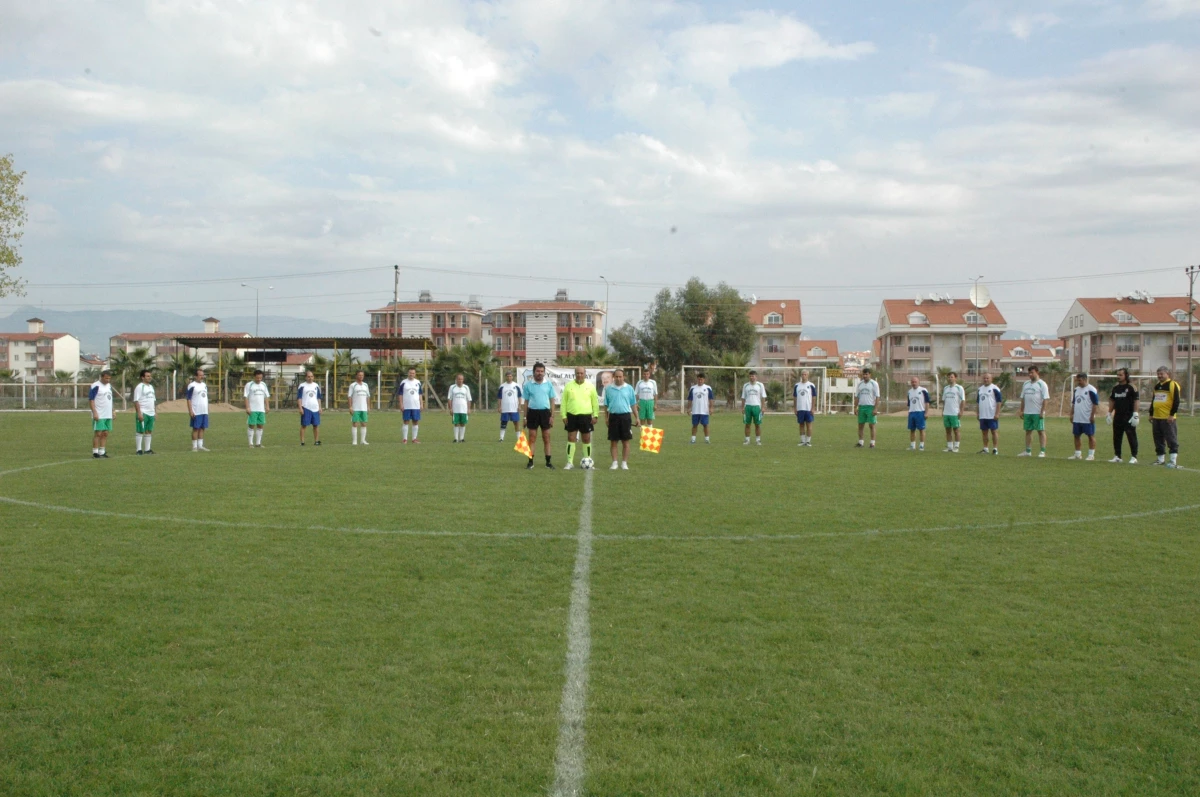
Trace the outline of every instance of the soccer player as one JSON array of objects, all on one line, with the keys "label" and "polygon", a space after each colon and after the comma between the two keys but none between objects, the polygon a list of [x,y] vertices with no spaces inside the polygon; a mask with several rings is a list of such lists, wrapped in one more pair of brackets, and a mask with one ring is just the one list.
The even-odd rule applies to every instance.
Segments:
[{"label": "soccer player", "polygon": [[520,406],[522,395],[521,387],[515,382],[516,372],[509,372],[507,381],[501,384],[498,390],[497,397],[499,403],[500,421],[500,430],[499,441],[504,442],[508,422],[512,422],[517,433],[520,434]]},{"label": "soccer player", "polygon": [[573,469],[573,457],[578,439],[582,439],[584,457],[591,457],[592,453],[591,441],[593,429],[599,418],[599,398],[594,385],[587,377],[585,367],[576,366],[574,380],[565,384],[561,404],[561,412],[568,438],[566,450],[567,460],[564,470]]},{"label": "soccer player", "polygon": [[92,384],[89,390],[89,405],[93,421],[93,458],[108,458],[106,452],[106,443],[108,435],[112,429],[113,414],[114,408],[113,389],[111,385],[111,371],[103,370],[97,381]]},{"label": "soccer player", "polygon": [[469,413],[473,402],[473,398],[469,386],[464,385],[464,375],[460,373],[455,376],[455,384],[448,389],[448,401],[452,415],[452,420],[454,435],[453,443],[465,442],[466,425],[469,421]]},{"label": "soccer player", "polygon": [[961,439],[961,416],[963,407],[967,401],[964,388],[958,384],[958,376],[956,372],[951,372],[948,376],[948,384],[943,388],[942,397],[942,413],[947,445],[944,452],[959,453]]},{"label": "soccer player", "polygon": [[881,396],[880,386],[877,381],[872,378],[872,372],[870,368],[863,368],[862,377],[856,386],[855,391],[854,405],[857,416],[858,428],[858,438],[856,447],[864,447],[864,427],[869,426],[870,432],[870,447],[874,448],[876,444],[876,428],[877,420],[875,412],[876,404]]},{"label": "soccer player", "polygon": [[907,395],[908,407],[908,428],[910,432],[910,450],[917,450],[919,436],[919,450],[924,452],[927,412],[931,399],[927,390],[920,386],[920,378],[914,375],[910,380],[910,388]]},{"label": "soccer player", "polygon": [[750,445],[750,428],[753,423],[755,430],[756,444],[762,446],[761,432],[763,405],[767,396],[766,386],[757,380],[757,372],[753,370],[748,372],[749,381],[743,385],[742,394],[744,432],[745,436],[744,445]]},{"label": "soccer player", "polygon": [[1038,435],[1040,446],[1039,458],[1045,458],[1047,441],[1047,435],[1045,429],[1045,416],[1047,403],[1050,397],[1048,386],[1040,377],[1040,372],[1037,366],[1029,366],[1029,379],[1023,384],[1021,393],[1023,425],[1025,431],[1026,449],[1019,457],[1032,457],[1032,437],[1035,431]]},{"label": "soccer player", "polygon": [[403,423],[402,444],[407,444],[409,440],[410,425],[414,444],[418,443],[419,424],[424,402],[424,396],[423,385],[417,377],[417,372],[415,368],[409,368],[407,374],[407,378],[401,381],[396,387],[396,391],[401,397],[402,417]]},{"label": "soccer player", "polygon": [[367,441],[368,415],[370,406],[371,392],[370,387],[365,381],[365,373],[362,369],[356,372],[355,379],[348,387],[348,403],[351,416],[352,436],[352,445],[358,445],[361,432],[361,441],[364,446],[369,445]]},{"label": "soccer player", "polygon": [[687,397],[692,423],[690,444],[696,443],[698,429],[703,426],[705,444],[710,444],[709,426],[711,407],[714,396],[711,386],[706,384],[706,376],[704,372],[700,372],[696,375],[697,383],[690,388]]},{"label": "soccer player", "polygon": [[[983,375],[983,383],[977,390],[977,412],[983,440],[983,449],[977,453],[999,455],[998,441],[999,415],[1003,405],[1003,398],[999,387],[992,383],[992,374],[986,371]],[[991,438],[992,449],[989,449],[989,433]]]},{"label": "soccer player", "polygon": [[245,409],[247,416],[247,429],[249,447],[262,447],[262,439],[266,417],[269,407],[268,401],[270,397],[269,387],[264,381],[264,372],[260,368],[254,372],[252,381],[247,383],[244,388]]},{"label": "soccer player", "polygon": [[[538,430],[542,430],[543,446],[546,467],[553,470],[550,432],[553,422],[553,405],[556,393],[553,383],[546,379],[544,364],[539,362],[534,365],[532,379],[525,382],[522,388],[522,394],[526,409],[526,425],[531,453],[536,443]],[[534,459],[531,455],[526,466],[528,470],[534,468]]]},{"label": "soccer player", "polygon": [[645,368],[645,377],[638,381],[634,389],[637,397],[637,406],[639,422],[651,428],[655,419],[656,401],[658,393],[658,387],[656,381],[652,378],[654,371],[654,364],[648,364]]},{"label": "soccer player", "polygon": [[321,420],[320,413],[323,394],[321,387],[314,380],[314,373],[310,370],[305,373],[305,381],[299,387],[297,393],[297,401],[300,414],[300,445],[305,446],[305,429],[311,425],[313,432],[314,446],[320,446],[319,431]]},{"label": "soccer player", "polygon": [[205,432],[209,425],[209,417],[208,394],[206,380],[206,375],[203,369],[197,369],[192,380],[187,386],[185,394],[187,398],[192,436],[193,451],[210,451],[203,445]]},{"label": "soccer player", "polygon": [[799,446],[811,447],[812,431],[815,403],[817,395],[817,388],[809,379],[810,372],[802,369],[800,381],[795,384],[793,390],[794,404],[800,437]]},{"label": "soccer player", "polygon": [[1129,380],[1129,369],[1120,367],[1117,371],[1118,383],[1110,390],[1108,420],[1113,427],[1114,458],[1109,462],[1121,463],[1124,438],[1128,437],[1131,454],[1130,464],[1136,464],[1139,447],[1137,434],[1139,393]]},{"label": "soccer player", "polygon": [[[1155,465],[1165,465],[1169,468],[1175,468],[1177,464],[1178,447],[1176,417],[1181,401],[1181,389],[1179,384],[1172,379],[1170,370],[1164,366],[1157,368],[1158,381],[1154,386],[1151,407],[1151,422],[1156,455]],[[1169,451],[1169,462],[1165,458]]]},{"label": "soccer player", "polygon": [[1070,459],[1079,460],[1082,456],[1081,446],[1083,435],[1088,437],[1088,461],[1095,461],[1095,418],[1099,402],[1099,396],[1095,387],[1090,385],[1086,374],[1080,372],[1076,377],[1076,385],[1073,392],[1073,431],[1075,451]]},{"label": "soccer player", "polygon": [[135,426],[135,451],[136,455],[154,454],[150,444],[155,422],[156,410],[156,396],[154,387],[152,383],[152,372],[148,369],[141,372],[141,380],[134,390],[133,397],[136,415]]},{"label": "soccer player", "polygon": [[626,383],[623,369],[618,368],[613,375],[613,383],[605,387],[605,418],[612,462],[610,469],[614,470],[618,469],[617,448],[621,445],[620,469],[628,470],[628,457],[633,426],[640,426],[640,411],[639,419],[635,420],[632,412],[636,394],[635,389]]}]

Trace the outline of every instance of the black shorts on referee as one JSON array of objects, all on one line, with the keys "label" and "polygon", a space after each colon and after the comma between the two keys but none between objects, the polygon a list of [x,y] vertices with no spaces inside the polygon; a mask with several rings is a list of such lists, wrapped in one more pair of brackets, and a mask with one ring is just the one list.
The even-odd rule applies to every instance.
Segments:
[{"label": "black shorts on referee", "polygon": [[608,419],[608,430],[607,439],[612,442],[627,441],[632,440],[632,413],[621,413],[619,414],[609,414]]},{"label": "black shorts on referee", "polygon": [[565,424],[565,429],[568,433],[573,432],[578,432],[584,434],[590,434],[594,429],[592,416],[587,414],[567,414]]},{"label": "black shorts on referee", "polygon": [[526,429],[539,429],[544,431],[550,429],[552,424],[552,409],[527,409],[525,422],[526,424]]}]

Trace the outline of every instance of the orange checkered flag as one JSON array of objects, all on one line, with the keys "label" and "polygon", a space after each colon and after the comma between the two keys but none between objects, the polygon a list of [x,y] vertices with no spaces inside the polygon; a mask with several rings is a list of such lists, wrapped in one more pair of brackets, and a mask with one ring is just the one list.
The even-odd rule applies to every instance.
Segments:
[{"label": "orange checkered flag", "polygon": [[642,426],[639,441],[639,446],[641,450],[653,453],[660,453],[664,435],[664,430],[660,428]]},{"label": "orange checkered flag", "polygon": [[527,458],[533,458],[533,454],[527,437],[524,432],[518,431],[517,441],[514,448],[515,451],[522,454]]}]

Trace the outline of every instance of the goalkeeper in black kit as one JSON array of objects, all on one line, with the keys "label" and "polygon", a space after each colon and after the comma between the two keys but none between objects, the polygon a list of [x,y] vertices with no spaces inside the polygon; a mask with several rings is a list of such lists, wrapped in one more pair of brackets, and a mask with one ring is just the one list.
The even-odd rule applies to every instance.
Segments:
[{"label": "goalkeeper in black kit", "polygon": [[1108,421],[1113,427],[1113,436],[1114,456],[1109,462],[1122,463],[1122,451],[1124,440],[1128,438],[1131,456],[1128,464],[1136,464],[1139,447],[1137,433],[1139,392],[1129,381],[1129,370],[1121,367],[1117,372],[1118,383],[1110,391]]}]

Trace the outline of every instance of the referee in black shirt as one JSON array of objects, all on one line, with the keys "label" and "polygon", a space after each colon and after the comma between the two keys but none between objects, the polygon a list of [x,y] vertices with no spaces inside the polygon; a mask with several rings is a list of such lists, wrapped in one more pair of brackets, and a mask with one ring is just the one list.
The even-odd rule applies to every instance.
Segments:
[{"label": "referee in black shirt", "polygon": [[1130,444],[1131,456],[1129,464],[1137,464],[1138,442],[1136,427],[1139,396],[1137,389],[1129,382],[1129,370],[1121,367],[1117,372],[1118,383],[1112,388],[1109,399],[1109,416],[1113,431],[1113,441],[1115,456],[1110,462],[1121,463],[1123,439],[1127,436]]}]

